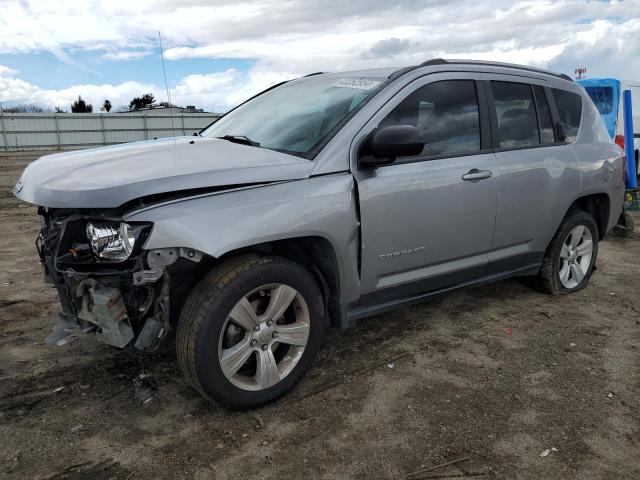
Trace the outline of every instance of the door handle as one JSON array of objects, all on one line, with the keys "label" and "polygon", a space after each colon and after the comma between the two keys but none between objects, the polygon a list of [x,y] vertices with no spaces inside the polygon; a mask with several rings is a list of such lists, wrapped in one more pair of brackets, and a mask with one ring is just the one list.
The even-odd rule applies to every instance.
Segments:
[{"label": "door handle", "polygon": [[475,168],[462,176],[462,179],[466,181],[475,181],[483,179],[491,178],[493,176],[492,171],[488,170],[479,170]]}]

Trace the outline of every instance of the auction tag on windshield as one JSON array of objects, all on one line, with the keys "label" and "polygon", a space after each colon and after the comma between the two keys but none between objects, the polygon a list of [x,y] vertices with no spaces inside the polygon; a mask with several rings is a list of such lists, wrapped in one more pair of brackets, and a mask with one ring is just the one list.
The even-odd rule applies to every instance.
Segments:
[{"label": "auction tag on windshield", "polygon": [[365,90],[369,90],[375,87],[381,83],[379,81],[371,80],[363,78],[342,78],[330,85],[334,87],[351,88]]}]

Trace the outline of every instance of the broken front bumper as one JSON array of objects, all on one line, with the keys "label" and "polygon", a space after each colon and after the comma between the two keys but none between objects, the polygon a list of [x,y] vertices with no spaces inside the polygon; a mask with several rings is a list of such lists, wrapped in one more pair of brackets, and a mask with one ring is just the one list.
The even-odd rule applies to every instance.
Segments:
[{"label": "broken front bumper", "polygon": [[[120,348],[131,346],[143,351],[152,351],[158,348],[170,329],[170,290],[169,267],[179,260],[198,262],[202,259],[202,254],[193,250],[170,248],[147,251],[138,247],[125,262],[109,263],[96,258],[85,247],[86,239],[68,239],[70,231],[76,236],[84,230],[75,226],[69,227],[70,219],[58,220],[44,216],[42,229],[36,243],[47,282],[55,285],[60,301],[61,309],[60,320],[46,340],[50,343],[58,343],[64,337],[78,330],[85,332],[95,331],[97,339],[103,343]],[[72,218],[73,222],[81,222],[83,218]]]}]

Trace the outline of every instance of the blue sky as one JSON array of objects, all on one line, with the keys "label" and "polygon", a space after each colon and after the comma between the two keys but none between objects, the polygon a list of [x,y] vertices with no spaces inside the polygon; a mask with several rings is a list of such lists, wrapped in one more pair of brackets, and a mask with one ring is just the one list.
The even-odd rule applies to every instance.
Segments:
[{"label": "blue sky", "polygon": [[[104,59],[104,52],[86,51],[74,52],[72,56],[77,65],[62,61],[50,52],[0,54],[0,64],[19,71],[21,79],[38,85],[44,89],[59,89],[67,87],[71,84],[94,83],[119,83],[134,79],[140,82],[164,84],[160,52],[159,47],[142,58],[123,61]],[[213,72],[225,71],[231,68],[246,72],[255,60],[249,59],[214,59],[196,58],[174,60],[165,62],[168,83],[174,85],[189,74],[205,74]]]},{"label": "blue sky", "polygon": [[210,111],[223,111],[276,82],[317,71],[336,71],[371,67],[412,65],[433,57],[468,58],[504,61],[554,69],[572,75],[575,68],[586,67],[589,76],[609,76],[640,80],[640,5],[640,0],[615,1],[565,0],[372,0],[218,0],[210,4],[197,0],[87,0],[76,2],[61,0],[0,0],[0,100],[4,105],[33,103],[49,109],[59,105],[65,110],[79,94],[96,106],[107,97],[115,107],[128,104],[131,97],[150,92],[163,101],[166,97],[158,46],[158,31],[162,31],[168,81],[174,103],[196,105]]}]

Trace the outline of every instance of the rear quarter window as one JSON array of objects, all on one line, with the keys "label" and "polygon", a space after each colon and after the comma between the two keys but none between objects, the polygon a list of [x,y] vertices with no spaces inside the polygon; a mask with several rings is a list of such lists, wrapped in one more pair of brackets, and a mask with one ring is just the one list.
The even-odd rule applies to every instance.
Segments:
[{"label": "rear quarter window", "polygon": [[567,136],[566,141],[570,143],[576,140],[581,121],[582,111],[582,97],[578,94],[558,89],[552,89],[559,113],[560,121],[564,123]]}]

